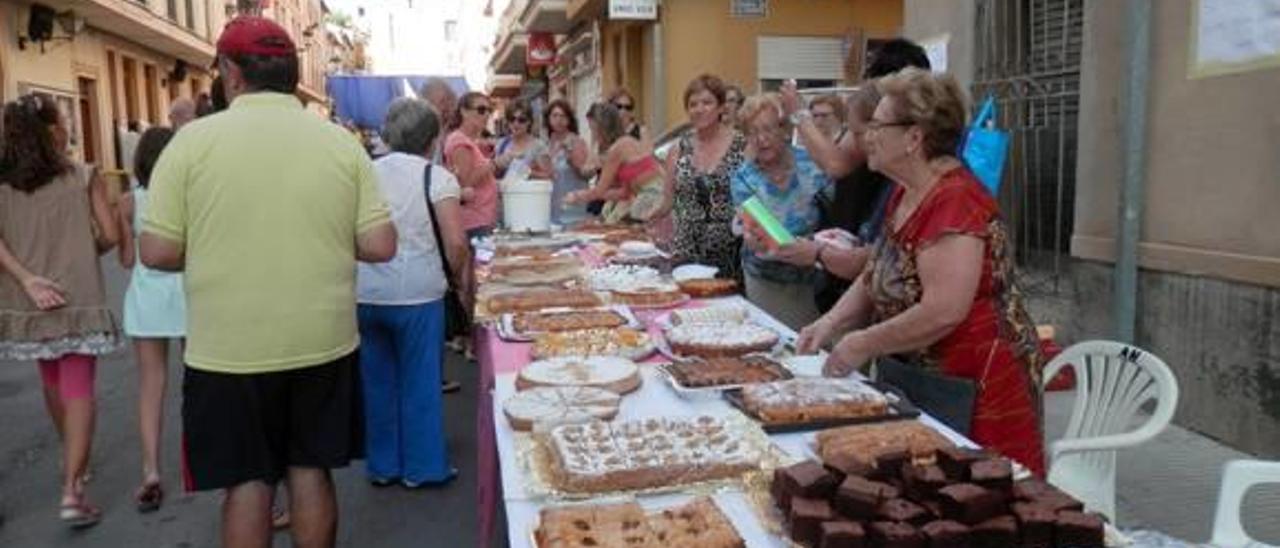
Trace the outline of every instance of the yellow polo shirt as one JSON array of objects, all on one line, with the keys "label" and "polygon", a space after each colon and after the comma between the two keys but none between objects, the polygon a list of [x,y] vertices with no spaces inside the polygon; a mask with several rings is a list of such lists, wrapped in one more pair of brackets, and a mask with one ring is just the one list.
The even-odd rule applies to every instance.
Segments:
[{"label": "yellow polo shirt", "polygon": [[327,363],[354,351],[358,345],[355,288],[357,234],[390,220],[369,159],[355,137],[341,128],[307,112],[294,96],[274,93],[254,93],[238,97],[227,111],[187,124],[169,144],[153,170],[143,231],[184,245],[188,334],[185,361],[192,368],[216,372],[248,374],[282,371]]}]

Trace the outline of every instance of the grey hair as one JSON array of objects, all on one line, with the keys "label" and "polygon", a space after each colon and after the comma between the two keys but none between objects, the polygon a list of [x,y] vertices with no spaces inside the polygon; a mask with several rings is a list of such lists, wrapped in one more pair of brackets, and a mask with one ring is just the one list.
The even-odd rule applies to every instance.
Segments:
[{"label": "grey hair", "polygon": [[440,120],[438,115],[428,102],[422,99],[403,97],[395,100],[389,105],[381,133],[382,139],[393,151],[424,156],[440,133]]}]

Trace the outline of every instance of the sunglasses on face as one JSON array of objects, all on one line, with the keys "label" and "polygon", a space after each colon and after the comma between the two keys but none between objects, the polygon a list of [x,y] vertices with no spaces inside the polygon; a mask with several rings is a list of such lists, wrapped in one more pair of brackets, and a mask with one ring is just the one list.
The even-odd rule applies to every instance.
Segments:
[{"label": "sunglasses on face", "polygon": [[470,107],[467,109],[477,113],[481,115],[488,115],[493,110],[487,105],[482,105],[480,106]]},{"label": "sunglasses on face", "polygon": [[634,109],[634,105],[626,103],[615,103],[614,105],[617,109],[625,111],[631,111]]},{"label": "sunglasses on face", "polygon": [[524,124],[530,122],[529,118],[522,116],[516,116],[509,119],[510,123],[519,123]]}]

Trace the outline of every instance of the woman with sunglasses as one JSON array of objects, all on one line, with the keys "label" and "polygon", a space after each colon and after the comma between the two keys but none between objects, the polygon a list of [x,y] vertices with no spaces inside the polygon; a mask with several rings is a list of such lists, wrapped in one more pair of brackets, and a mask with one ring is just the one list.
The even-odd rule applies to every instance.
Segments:
[{"label": "woman with sunglasses", "polygon": [[648,142],[647,130],[638,121],[635,114],[637,108],[635,99],[626,88],[618,87],[609,95],[608,102],[618,110],[622,120],[625,134],[641,142]]},{"label": "woman with sunglasses", "polygon": [[663,168],[647,145],[625,133],[622,118],[618,110],[608,103],[596,103],[588,112],[588,120],[601,149],[602,165],[598,180],[594,187],[569,193],[564,204],[574,206],[600,200],[605,201],[600,219],[607,224],[634,222],[647,223],[655,219],[666,201]]},{"label": "woman with sunglasses", "polygon": [[529,167],[530,178],[549,179],[552,174],[546,144],[532,132],[532,110],[526,101],[515,101],[508,106],[505,113],[505,120],[510,131],[509,135],[499,141],[496,147],[497,156],[494,161],[497,177],[503,177],[511,166],[519,161]]},{"label": "woman with sunglasses", "polygon": [[457,126],[447,137],[444,149],[444,155],[449,169],[458,179],[462,187],[462,222],[468,238],[487,235],[492,232],[496,224],[498,195],[493,164],[480,147],[479,143],[492,110],[488,96],[478,92],[469,92],[460,99],[454,119]]},{"label": "woman with sunglasses", "polygon": [[564,226],[571,226],[588,218],[588,213],[585,205],[564,205],[564,199],[570,193],[588,188],[587,182],[596,172],[586,142],[579,136],[576,116],[571,105],[561,98],[551,102],[546,110],[544,123],[549,133],[548,140],[553,169],[552,222]]}]

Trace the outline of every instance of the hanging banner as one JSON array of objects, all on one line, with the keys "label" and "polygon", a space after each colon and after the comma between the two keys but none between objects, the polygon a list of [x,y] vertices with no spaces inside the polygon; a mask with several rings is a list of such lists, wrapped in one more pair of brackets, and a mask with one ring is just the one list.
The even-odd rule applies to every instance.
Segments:
[{"label": "hanging banner", "polygon": [[657,0],[609,0],[609,5],[608,16],[610,20],[657,20]]},{"label": "hanging banner", "polygon": [[556,57],[556,51],[555,38],[552,33],[542,32],[535,32],[528,35],[526,54],[526,65],[530,67],[542,67],[549,66],[555,63]]}]

